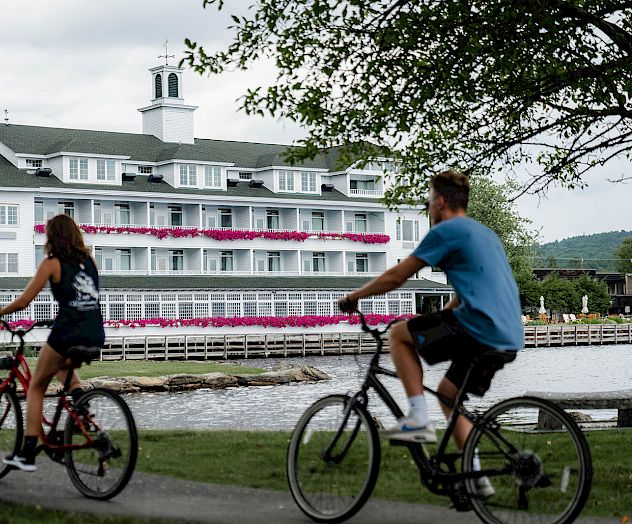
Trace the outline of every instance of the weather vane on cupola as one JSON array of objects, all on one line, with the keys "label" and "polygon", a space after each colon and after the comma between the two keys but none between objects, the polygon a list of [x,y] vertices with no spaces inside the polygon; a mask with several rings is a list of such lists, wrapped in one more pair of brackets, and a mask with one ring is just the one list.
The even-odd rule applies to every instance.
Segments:
[{"label": "weather vane on cupola", "polygon": [[175,55],[169,55],[168,52],[168,40],[165,38],[164,44],[163,44],[165,48],[165,55],[158,55],[158,58],[165,58],[165,65],[168,65],[168,59],[171,58],[175,58]]}]

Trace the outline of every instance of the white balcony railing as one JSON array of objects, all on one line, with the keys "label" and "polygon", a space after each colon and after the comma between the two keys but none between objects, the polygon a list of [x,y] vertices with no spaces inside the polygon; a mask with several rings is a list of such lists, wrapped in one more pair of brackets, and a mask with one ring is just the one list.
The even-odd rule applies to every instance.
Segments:
[{"label": "white balcony railing", "polygon": [[371,190],[367,189],[350,189],[349,194],[355,196],[377,196],[375,197],[383,196],[383,191],[378,189]]}]

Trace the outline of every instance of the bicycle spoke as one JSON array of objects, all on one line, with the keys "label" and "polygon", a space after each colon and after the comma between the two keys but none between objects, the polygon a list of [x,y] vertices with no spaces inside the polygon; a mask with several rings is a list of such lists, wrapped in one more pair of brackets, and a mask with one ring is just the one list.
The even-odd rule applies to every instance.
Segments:
[{"label": "bicycle spoke", "polygon": [[[477,496],[476,481],[471,479],[466,482],[475,511],[487,523],[560,523],[571,522],[581,510],[590,489],[591,469],[590,457],[584,437],[573,421],[556,407],[536,399],[518,398],[506,401],[492,408],[485,417],[489,419],[483,429],[477,428],[473,431],[464,454],[464,471],[472,471],[473,452],[477,451],[482,472],[490,471],[489,479],[495,492],[487,498]],[[498,471],[504,468],[508,473],[504,475],[491,474],[492,470]],[[548,424],[541,424],[544,416]]]},{"label": "bicycle spoke", "polygon": [[86,496],[98,498],[109,498],[117,494],[126,484],[134,468],[137,450],[137,439],[135,426],[129,410],[122,399],[112,392],[101,390],[94,390],[83,396],[77,406],[78,413],[82,413],[80,422],[76,423],[69,418],[66,429],[66,443],[84,445],[87,441],[84,432],[92,439],[92,444],[87,447],[72,450],[66,453],[67,470],[74,485]]}]

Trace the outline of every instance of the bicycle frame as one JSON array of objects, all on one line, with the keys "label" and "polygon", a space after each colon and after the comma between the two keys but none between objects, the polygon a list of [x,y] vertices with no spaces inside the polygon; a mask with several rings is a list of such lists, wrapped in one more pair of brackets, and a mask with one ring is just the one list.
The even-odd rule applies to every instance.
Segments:
[{"label": "bicycle frame", "polygon": [[[462,403],[467,399],[466,385],[472,369],[470,366],[456,399],[453,400],[430,388],[423,386],[424,390],[439,399],[439,401],[452,408],[448,421],[448,425],[439,443],[436,454],[428,456],[422,445],[411,442],[400,442],[403,446],[407,447],[420,472],[422,481],[431,490],[437,492],[429,483],[430,480],[437,481],[445,485],[452,486],[467,479],[505,475],[509,472],[509,468],[464,472],[456,472],[454,464],[462,454],[447,454],[446,450],[459,416],[464,416],[477,428],[489,435],[497,445],[501,443],[508,447],[511,454],[518,451],[512,444],[491,428],[482,425],[478,416],[469,412]],[[367,374],[360,390],[351,399],[345,411],[341,428],[323,454],[323,459],[337,462],[342,460],[359,430],[360,422],[358,422],[347,443],[337,457],[332,457],[331,453],[336,446],[351,412],[352,407],[357,403],[364,407],[368,405],[368,391],[372,388],[396,418],[405,416],[399,406],[378,377],[382,375],[397,378],[397,373],[379,365],[379,359],[383,346],[381,335],[385,333],[395,321],[390,322],[385,329],[381,330],[368,328],[364,314],[359,312],[363,331],[372,335],[376,339],[377,348],[371,360]],[[443,471],[440,466],[448,463],[445,459],[451,460],[452,471]],[[509,454],[498,448],[504,455]]]},{"label": "bicycle frame", "polygon": [[[76,366],[72,365],[68,369],[68,373],[51,421],[42,414],[42,423],[39,436],[43,443],[36,448],[38,453],[44,451],[62,452],[93,447],[94,441],[86,430],[84,423],[77,413],[72,402],[67,399],[72,375]],[[17,336],[19,340],[19,345],[13,358],[13,365],[8,375],[0,384],[0,392],[10,389],[16,389],[15,380],[19,382],[26,398],[28,396],[28,390],[32,376],[24,352],[25,343],[24,338],[26,334],[36,327],[50,326],[52,321],[43,321],[34,323],[30,328],[14,330],[4,321],[0,319],[0,324],[13,336]],[[86,440],[85,444],[59,444],[52,442],[49,436],[55,433],[62,414],[64,410],[68,413],[82,433]],[[3,421],[7,414],[6,411],[1,417]],[[47,433],[44,429],[45,426],[50,428]]]}]

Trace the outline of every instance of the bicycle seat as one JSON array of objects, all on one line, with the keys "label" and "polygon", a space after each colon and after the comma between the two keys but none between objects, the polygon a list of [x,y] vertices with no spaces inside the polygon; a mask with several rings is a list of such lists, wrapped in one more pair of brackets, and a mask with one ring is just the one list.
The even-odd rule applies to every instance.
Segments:
[{"label": "bicycle seat", "polygon": [[84,363],[89,364],[93,360],[99,358],[101,350],[101,347],[72,346],[66,353],[67,358],[70,358],[75,366],[78,366]]}]

